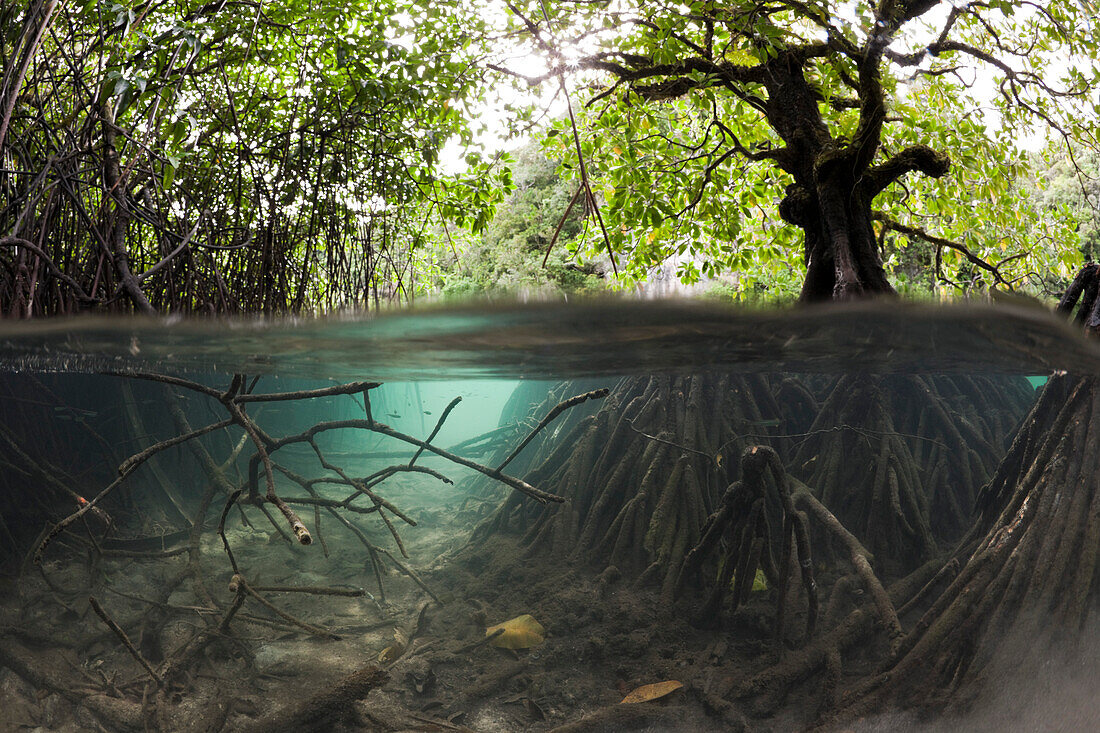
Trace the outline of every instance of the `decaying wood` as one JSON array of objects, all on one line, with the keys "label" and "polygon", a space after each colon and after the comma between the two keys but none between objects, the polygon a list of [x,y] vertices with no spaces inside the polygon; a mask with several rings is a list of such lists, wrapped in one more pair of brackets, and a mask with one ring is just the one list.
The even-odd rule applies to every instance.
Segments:
[{"label": "decaying wood", "polygon": [[243,727],[240,733],[319,733],[332,730],[335,725],[350,714],[353,705],[388,680],[388,674],[380,668],[372,665],[358,670],[341,679],[333,685],[303,700],[283,706],[269,714]]}]

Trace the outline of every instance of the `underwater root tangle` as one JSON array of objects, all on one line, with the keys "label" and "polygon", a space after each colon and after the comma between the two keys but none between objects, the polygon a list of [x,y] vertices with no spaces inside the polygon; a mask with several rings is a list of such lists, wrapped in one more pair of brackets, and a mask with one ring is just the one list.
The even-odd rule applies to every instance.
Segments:
[{"label": "underwater root tangle", "polygon": [[[807,517],[795,509],[787,476],[775,451],[768,446],[753,446],[744,450],[740,461],[742,478],[727,489],[718,510],[709,516],[703,527],[699,543],[686,554],[676,583],[677,593],[681,592],[691,577],[698,580],[703,560],[716,549],[723,536],[731,538],[726,555],[719,563],[721,569],[717,583],[697,620],[702,623],[721,619],[723,601],[732,584],[732,612],[747,599],[759,570],[763,573],[769,585],[778,589],[778,605],[775,624],[775,637],[782,641],[786,592],[791,575],[798,567],[807,601],[806,626],[803,641],[812,637],[818,614],[817,584],[814,580]],[[769,506],[780,508],[782,528],[777,540],[782,553],[778,565],[774,558],[773,522],[769,520]],[[774,481],[765,481],[765,471],[770,471]]]},{"label": "underwater root tangle", "polygon": [[[731,594],[733,611],[747,600],[759,568],[774,591],[774,633],[778,663],[723,691],[732,699],[752,698],[755,702],[755,713],[766,716],[775,713],[791,686],[824,668],[822,687],[823,709],[832,709],[838,700],[843,654],[862,640],[884,631],[886,660],[897,654],[904,636],[895,604],[916,598],[943,563],[933,560],[887,590],[871,567],[875,559],[805,485],[788,475],[775,449],[754,445],[743,452],[741,459],[742,478],[726,490],[721,507],[706,520],[700,542],[688,553],[680,569],[677,586],[684,589],[692,578],[701,575],[704,562],[719,549],[724,538],[727,549],[719,562],[718,580],[697,618],[704,623],[721,621],[725,596]],[[853,571],[833,584],[824,614],[819,610],[819,588],[814,576],[810,544],[811,527],[844,548]],[[804,602],[805,633],[793,641],[784,634],[790,604],[800,598]],[[839,620],[845,602],[852,599],[865,599]],[[800,588],[791,587],[796,575],[801,577]],[[777,538],[772,531],[772,526],[783,526]],[[778,544],[781,557],[778,563],[773,559]],[[820,621],[824,631],[817,632]]]},{"label": "underwater root tangle", "polygon": [[1100,385],[1095,378],[1071,378],[1060,374],[1050,381],[994,480],[986,488],[982,524],[988,525],[977,542],[967,542],[957,556],[962,570],[904,638],[896,664],[850,689],[841,708],[844,720],[891,702],[907,707],[938,709],[955,705],[978,693],[984,671],[1000,659],[1004,640],[1026,638],[1030,647],[1043,648],[1065,632],[1069,642],[1095,608],[1097,559],[1100,555],[1100,435],[1093,420],[1100,415]]},{"label": "underwater root tangle", "polygon": [[[146,373],[119,373],[118,376],[149,380],[203,394],[221,403],[229,414],[228,418],[156,443],[132,455],[120,464],[117,478],[78,510],[56,524],[36,544],[32,559],[39,564],[47,547],[60,534],[87,514],[96,510],[99,503],[139,467],[155,455],[171,447],[190,442],[204,435],[233,426],[241,427],[256,450],[249,462],[248,501],[265,511],[262,504],[271,503],[282,514],[298,542],[304,545],[312,544],[313,536],[290,504],[348,508],[356,497],[367,496],[374,505],[365,512],[376,512],[386,524],[399,548],[404,549],[386,510],[414,527],[415,523],[371,489],[373,485],[398,472],[413,471],[432,474],[446,481],[438,472],[413,465],[425,449],[457,464],[473,469],[542,503],[565,501],[562,497],[541,490],[520,479],[503,473],[503,466],[492,468],[461,457],[430,443],[460,398],[456,399],[446,408],[428,440],[414,438],[374,419],[370,410],[369,391],[382,385],[377,382],[357,382],[320,389],[281,393],[252,394],[256,380],[245,390],[245,375],[235,375],[229,387],[223,391],[182,378]],[[354,479],[326,460],[314,438],[320,433],[340,429],[360,429],[388,436],[419,448],[407,465],[395,466],[361,480]],[[300,434],[275,439],[265,433],[246,411],[247,403],[303,400],[335,395],[362,395],[367,419],[320,422]],[[304,480],[273,462],[271,455],[279,449],[297,443],[307,443],[317,455],[322,467],[338,474],[338,480],[327,477],[312,481]],[[320,501],[312,490],[314,483],[322,482],[343,483],[353,487],[354,494],[341,502]],[[284,499],[276,492],[275,471],[288,474],[311,493],[311,498]],[[267,492],[261,497],[258,488],[258,469],[262,464]],[[606,395],[605,391],[579,397],[574,404]],[[570,403],[551,415],[533,431],[539,431]],[[530,438],[529,436],[513,453],[518,453]]]},{"label": "underwater root tangle", "polygon": [[[1003,443],[1030,404],[1020,387],[1030,390],[1024,380],[975,377],[856,374],[842,375],[831,388],[809,430],[793,455],[791,471],[807,484],[820,490],[820,499],[882,564],[881,570],[893,578],[905,574],[940,553],[937,547],[953,545],[969,526],[977,488],[991,476],[1003,454]],[[819,549],[824,557],[832,559],[836,545],[831,540]]]},{"label": "underwater root tangle", "polygon": [[[982,692],[985,677],[1020,667],[1022,660],[1013,643],[1023,643],[1027,649],[1045,648],[1060,641],[1071,656],[1082,628],[1096,609],[1100,562],[1100,381],[1095,377],[1074,377],[1058,372],[1048,381],[992,480],[980,493],[980,519],[956,555],[962,570],[946,590],[936,599],[904,641],[899,658],[883,672],[861,682],[846,694],[838,720],[850,720],[890,702],[923,709],[961,708]],[[1076,320],[1091,334],[1100,333],[1098,265],[1090,265],[1081,271],[1058,306],[1066,314],[1082,299]]]},{"label": "underwater root tangle", "polygon": [[[461,398],[453,400],[442,413],[426,440],[406,434],[372,418],[370,392],[380,383],[358,382],[307,391],[267,393],[254,392],[258,380],[235,375],[225,390],[162,374],[116,374],[164,384],[177,435],[158,441],[127,458],[118,467],[118,477],[78,510],[43,532],[35,543],[25,569],[36,569],[56,592],[41,562],[48,546],[74,524],[89,531],[86,545],[92,559],[90,590],[85,592],[90,606],[144,673],[122,693],[108,682],[102,689],[109,701],[100,704],[101,691],[73,692],[73,685],[61,677],[24,676],[19,647],[8,647],[0,634],[0,662],[37,686],[66,693],[65,697],[90,708],[112,729],[173,729],[182,699],[211,645],[233,639],[232,627],[241,623],[328,639],[340,638],[333,630],[288,613],[267,598],[268,593],[306,594],[311,596],[370,596],[364,589],[322,586],[261,586],[254,578],[258,568],[241,567],[225,529],[229,513],[236,507],[246,525],[245,507],[258,509],[277,531],[278,538],[311,546],[316,538],[328,558],[328,548],[321,527],[323,510],[363,543],[383,601],[383,559],[407,576],[437,603],[437,595],[397,555],[408,557],[392,517],[415,527],[416,521],[377,492],[380,483],[400,473],[423,473],[446,483],[453,483],[441,473],[416,462],[426,452],[479,472],[537,502],[562,502],[563,498],[537,488],[503,470],[559,414],[588,400],[604,398],[606,390],[595,390],[564,401],[547,414],[496,468],[470,460],[432,444]],[[81,521],[100,512],[99,504],[150,458],[174,446],[187,446],[209,479],[187,528],[171,535],[184,537],[187,546],[151,552],[121,552],[128,560],[159,560],[185,554],[186,563],[147,597],[128,596],[146,605],[136,624],[133,619],[116,622],[108,603],[103,603],[86,593],[103,585],[103,559],[114,556]],[[273,438],[247,412],[249,404],[343,395],[358,399],[366,418],[318,422],[304,432]],[[388,436],[415,449],[408,461],[357,477],[329,459],[315,437],[328,430],[357,430]],[[260,719],[250,730],[327,730],[329,698],[352,701],[386,678],[379,670],[368,667],[317,698],[286,707],[277,717]],[[204,579],[201,538],[206,519],[219,493],[226,497],[217,528],[232,574],[226,588],[229,594],[212,592]],[[221,405],[229,416],[200,428],[192,428],[173,389],[199,393]],[[290,444],[310,447],[324,473],[306,478],[276,461],[276,452]],[[376,515],[395,542],[397,553],[373,542],[348,515]],[[200,437],[235,428],[244,432],[221,464]],[[169,625],[182,617],[203,621],[169,651],[158,641]],[[255,452],[249,457],[247,477],[236,486],[227,478],[243,448],[250,444]],[[231,700],[217,700],[220,711],[210,730],[220,729],[231,713]],[[194,603],[181,605],[169,598],[189,580]],[[276,475],[303,489],[303,497],[276,491]],[[347,495],[340,500],[319,493],[320,484],[348,488]],[[313,510],[313,528],[307,528],[294,506]],[[275,506],[284,521],[279,523],[266,506]],[[260,615],[245,613],[248,603],[260,610]],[[262,470],[266,491],[260,489]]]},{"label": "underwater root tangle", "polygon": [[599,410],[574,420],[552,444],[543,443],[530,460],[530,480],[553,487],[568,500],[562,505],[536,507],[508,496],[474,531],[469,546],[475,548],[495,533],[519,533],[529,556],[554,555],[601,570],[612,566],[638,583],[657,585],[666,596],[673,593],[683,556],[698,542],[705,519],[719,504],[728,462],[724,457],[739,455],[753,432],[758,443],[780,427],[781,418],[769,378],[761,374],[706,374],[687,376],[628,377],[617,381]]},{"label": "underwater root tangle", "polygon": [[[835,711],[840,699],[844,655],[856,649],[866,649],[884,627],[882,599],[873,597],[864,600],[835,623],[830,624],[801,648],[790,650],[780,646],[776,663],[746,678],[733,680],[718,692],[722,697],[748,704],[748,712],[755,717],[768,717],[776,713],[794,686],[824,672],[820,684],[820,715],[826,715]],[[882,596],[890,607],[902,607],[903,603],[919,597],[923,590],[936,576],[943,563],[934,559],[884,589]],[[842,578],[833,588],[838,591],[848,590],[849,582]],[[824,620],[829,621],[832,614],[826,612]]]},{"label": "underwater root tangle", "polygon": [[[788,476],[776,451],[768,446],[753,446],[745,450],[741,457],[742,478],[727,489],[721,507],[707,519],[699,543],[688,553],[680,570],[677,588],[683,589],[691,576],[699,576],[704,559],[716,549],[724,536],[728,539],[726,556],[720,561],[718,581],[699,615],[703,622],[721,617],[723,599],[732,586],[732,611],[747,599],[759,569],[763,573],[768,584],[776,589],[775,637],[781,647],[799,648],[813,638],[819,615],[818,585],[814,577],[810,541],[810,516],[823,532],[845,548],[855,576],[843,579],[843,591],[866,590],[873,602],[874,616],[889,635],[892,654],[903,636],[896,609],[872,568],[873,557],[805,485]],[[801,577],[802,593],[806,600],[805,632],[800,641],[788,641],[784,634],[790,583],[796,571]],[[778,539],[782,560],[774,561],[771,526],[781,523],[782,529]],[[767,519],[770,507],[778,507],[780,515],[777,523]]]},{"label": "underwater root tangle", "polygon": [[[723,506],[723,490],[732,480],[739,454],[749,445],[766,444],[790,457],[789,472],[815,489],[815,495],[876,560],[876,573],[882,578],[900,578],[939,554],[940,544],[955,542],[969,519],[975,488],[990,475],[1001,457],[1006,434],[1026,412],[1027,380],[859,375],[830,379],[810,375],[708,374],[620,379],[598,412],[573,419],[561,438],[528,454],[531,480],[552,487],[568,500],[564,505],[539,506],[511,495],[471,536],[473,547],[497,532],[518,532],[531,556],[552,554],[602,570],[611,566],[637,582],[658,585],[667,600],[680,584],[679,569],[687,553],[699,543],[706,518]],[[829,532],[810,529],[816,560],[845,563],[852,553]],[[778,503],[763,516],[774,536],[782,521]],[[783,552],[777,541],[772,553],[776,559]]]}]

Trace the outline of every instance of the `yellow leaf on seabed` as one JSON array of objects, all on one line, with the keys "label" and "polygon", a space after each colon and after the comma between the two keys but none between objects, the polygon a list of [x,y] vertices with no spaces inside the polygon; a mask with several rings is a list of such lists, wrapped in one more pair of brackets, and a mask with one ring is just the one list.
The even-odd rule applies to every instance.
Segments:
[{"label": "yellow leaf on seabed", "polygon": [[525,614],[502,623],[486,628],[486,637],[491,636],[499,630],[499,634],[488,643],[493,646],[510,649],[523,649],[535,646],[542,643],[545,638],[545,628],[529,614]]},{"label": "yellow leaf on seabed", "polygon": [[645,702],[662,697],[684,686],[681,682],[674,680],[668,680],[660,682],[640,686],[626,695],[620,704],[628,704]]}]

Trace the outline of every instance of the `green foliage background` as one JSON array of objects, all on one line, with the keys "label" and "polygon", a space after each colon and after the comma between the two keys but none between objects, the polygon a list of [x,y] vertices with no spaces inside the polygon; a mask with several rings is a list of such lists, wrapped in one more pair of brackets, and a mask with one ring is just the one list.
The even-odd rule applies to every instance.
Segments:
[{"label": "green foliage background", "polygon": [[[541,81],[571,99],[575,117],[556,112],[537,126],[533,108],[509,101],[513,124],[527,125],[536,142],[511,155],[484,149],[482,116],[504,86],[529,87],[497,65],[503,47],[561,60],[591,55],[675,64],[698,32],[696,17],[717,7],[709,0],[674,3],[516,3],[512,8],[537,21],[541,44],[521,45],[531,29],[517,14],[487,0],[352,0],[351,4],[276,0],[259,5],[34,0],[0,5],[0,118],[7,127],[0,146],[0,311],[18,316],[129,308],[120,260],[129,265],[151,305],[161,312],[321,312],[413,301],[417,297],[631,291],[673,257],[683,282],[713,281],[713,292],[735,300],[785,302],[795,298],[805,272],[800,234],[776,215],[790,178],[768,161],[753,161],[731,150],[767,151],[782,143],[750,103],[697,72],[682,75],[693,90],[646,101],[580,60]],[[974,62],[949,50],[935,56],[913,77],[887,67],[881,80],[890,102],[881,155],[921,143],[951,155],[952,171],[938,180],[909,175],[875,199],[888,226],[879,231],[888,276],[902,293],[920,297],[963,297],[996,288],[1051,296],[1100,248],[1096,99],[1097,69],[1087,63],[1049,73],[1074,94],[1060,97],[1024,84],[983,100],[952,68]],[[1016,59],[1025,82],[1054,54],[1099,55],[1088,4],[1058,0],[1039,11],[1014,2],[987,3],[958,23],[959,38],[991,53],[1026,40],[1033,56]],[[856,39],[869,31],[864,5],[780,3],[764,12],[734,2],[726,10],[743,20],[739,33],[720,38],[722,63],[752,66],[805,39],[821,17]],[[829,126],[842,140],[857,126],[858,111],[829,104],[846,93],[850,59],[825,57],[807,63]],[[578,152],[593,191],[563,216],[582,184]],[[1051,143],[1038,154],[1020,150],[1045,129]],[[962,247],[999,270],[1001,281],[959,251]],[[113,186],[105,172],[116,154],[123,181]],[[959,246],[944,246],[907,228]]]},{"label": "green foliage background", "polygon": [[[501,204],[483,232],[463,235],[460,245],[441,269],[435,281],[439,291],[445,297],[458,298],[480,295],[513,296],[523,294],[545,295],[558,294],[594,294],[604,289],[604,266],[599,263],[575,258],[579,239],[585,228],[583,205],[578,202],[566,213],[578,184],[570,178],[559,176],[556,165],[544,156],[536,146],[528,145],[517,152],[510,164],[515,188]],[[553,236],[561,223],[556,242]]]}]

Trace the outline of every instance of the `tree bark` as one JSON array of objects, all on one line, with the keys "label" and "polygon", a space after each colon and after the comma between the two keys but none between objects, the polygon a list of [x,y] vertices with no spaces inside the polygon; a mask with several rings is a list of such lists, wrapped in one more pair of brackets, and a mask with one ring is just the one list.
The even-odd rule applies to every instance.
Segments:
[{"label": "tree bark", "polygon": [[108,105],[101,106],[104,152],[103,161],[103,181],[105,197],[114,203],[113,215],[105,204],[103,209],[104,227],[104,238],[108,246],[107,256],[112,259],[123,290],[133,303],[136,310],[145,315],[156,315],[157,311],[152,305],[143,291],[140,283],[131,270],[127,242],[131,217],[127,189],[116,146],[116,132],[113,113]]},{"label": "tree bark", "polygon": [[780,214],[784,220],[801,228],[804,233],[804,254],[806,273],[800,298],[804,302],[840,300],[872,296],[897,294],[886,276],[872,222],[871,201],[843,176],[832,174],[837,180],[825,180],[813,185],[792,185],[780,207]]}]

